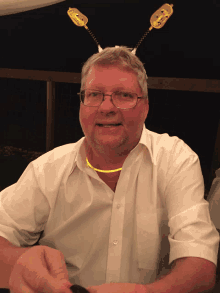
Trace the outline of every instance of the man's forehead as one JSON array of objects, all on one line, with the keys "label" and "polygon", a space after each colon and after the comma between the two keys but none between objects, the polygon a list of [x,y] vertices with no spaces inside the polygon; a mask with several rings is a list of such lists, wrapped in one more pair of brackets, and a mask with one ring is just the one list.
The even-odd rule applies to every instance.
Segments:
[{"label": "man's forehead", "polygon": [[[93,89],[99,90],[101,91],[105,91],[106,89],[105,85],[101,84],[103,85],[99,85],[95,84],[94,86],[93,84]],[[126,86],[127,87],[123,86],[121,86],[113,85],[115,86],[111,89],[114,91],[121,90],[125,90],[126,88],[126,90],[130,89]]]},{"label": "man's forehead", "polygon": [[[94,66],[89,70],[88,77],[89,78],[90,78],[89,84],[90,83],[96,79],[96,73],[97,71],[102,74],[103,70],[105,70],[109,72],[110,72],[115,69],[119,70],[123,73],[128,74],[133,74],[135,73],[131,70],[128,70],[122,69],[116,66],[113,69],[112,65],[111,68],[105,67],[106,68],[94,67]],[[119,82],[120,81],[122,82],[127,80],[128,78],[125,76],[123,76],[119,78]],[[94,68],[96,71],[96,72],[92,69]]]},{"label": "man's forehead", "polygon": [[[129,74],[134,73],[132,70],[126,70],[114,65],[115,66],[101,66],[93,65],[89,71],[86,82],[86,87],[89,87],[102,91],[106,90],[106,86],[107,86],[109,79],[106,83],[98,79],[103,76],[102,75],[102,70],[107,70],[111,72],[112,69],[117,69],[121,71]],[[133,92],[135,91],[133,87],[135,86],[136,87],[137,80],[137,76],[135,74],[135,79],[132,75],[132,82],[130,78],[131,77],[123,76],[123,73],[121,77],[117,75],[117,79],[114,79],[113,89],[112,87],[111,89],[112,91],[125,90],[130,90],[128,91]],[[94,68],[100,73],[96,76],[95,72],[91,70]],[[126,82],[128,81],[128,78],[130,82]],[[111,81],[113,82],[112,78]]]}]

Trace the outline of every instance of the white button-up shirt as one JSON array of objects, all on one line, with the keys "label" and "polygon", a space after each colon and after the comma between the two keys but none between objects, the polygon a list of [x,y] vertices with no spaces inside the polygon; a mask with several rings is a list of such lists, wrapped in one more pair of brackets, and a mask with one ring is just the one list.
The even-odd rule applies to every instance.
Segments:
[{"label": "white button-up shirt", "polygon": [[29,164],[17,183],[6,188],[0,194],[0,236],[4,237],[15,245],[24,247],[35,244],[40,237],[39,244],[48,246],[59,250],[64,254],[70,282],[86,287],[106,283],[117,282],[145,284],[154,282],[155,278],[166,273],[175,259],[183,257],[199,257],[210,261],[217,265],[217,258],[219,243],[219,235],[210,218],[209,204],[204,198],[204,182],[199,159],[196,153],[182,140],[175,136],[171,137],[167,134],[158,134],[149,130],[143,124],[143,129],[141,139],[134,149],[130,152],[123,165],[115,192],[100,179],[97,173],[86,165],[86,157],[84,141],[85,137],[81,138],[78,142],[60,146],[46,153]]}]

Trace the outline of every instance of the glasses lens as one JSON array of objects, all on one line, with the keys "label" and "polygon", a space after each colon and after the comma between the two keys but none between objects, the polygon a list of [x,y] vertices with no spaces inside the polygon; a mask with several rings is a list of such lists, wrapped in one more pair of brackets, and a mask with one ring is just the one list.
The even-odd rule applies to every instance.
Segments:
[{"label": "glasses lens", "polygon": [[85,104],[83,105],[90,106],[99,106],[101,103],[103,98],[103,94],[100,92],[92,90],[84,90],[81,94],[81,98],[83,103]]},{"label": "glasses lens", "polygon": [[[117,93],[113,93],[113,102],[116,107],[127,109],[125,108],[131,108],[135,106],[137,99],[137,94],[132,93],[128,92],[115,92]],[[89,106],[97,106],[101,105],[103,98],[103,93],[99,92],[100,91],[88,90],[83,90],[81,94],[81,98],[84,105]]]},{"label": "glasses lens", "polygon": [[126,109],[127,108],[133,108],[135,106],[137,99],[137,94],[126,92],[117,92],[113,94],[113,99],[115,106]]}]

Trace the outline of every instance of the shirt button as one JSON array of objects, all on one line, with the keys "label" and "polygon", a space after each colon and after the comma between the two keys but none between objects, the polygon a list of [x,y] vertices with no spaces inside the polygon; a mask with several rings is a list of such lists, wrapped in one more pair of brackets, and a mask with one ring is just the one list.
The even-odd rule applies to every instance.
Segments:
[{"label": "shirt button", "polygon": [[121,206],[119,203],[117,206],[118,210]]},{"label": "shirt button", "polygon": [[115,239],[113,242],[114,245],[117,245],[118,243],[117,239],[116,241]]}]

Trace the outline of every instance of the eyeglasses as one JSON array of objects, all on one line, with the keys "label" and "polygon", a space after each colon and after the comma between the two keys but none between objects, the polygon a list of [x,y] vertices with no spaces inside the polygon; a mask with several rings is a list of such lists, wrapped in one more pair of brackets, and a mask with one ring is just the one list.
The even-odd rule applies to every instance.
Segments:
[{"label": "eyeglasses", "polygon": [[[135,107],[137,103],[137,100],[142,98],[144,97],[138,97],[137,93],[132,93],[124,91],[118,91],[111,94],[113,95],[107,95],[111,96],[113,104],[118,108],[123,109],[127,109]],[[76,94],[80,96],[80,101],[86,106],[92,107],[96,107],[100,106],[104,99],[104,96],[108,96],[102,92],[95,90],[90,89],[86,89],[84,90],[83,90],[79,93]]]}]

